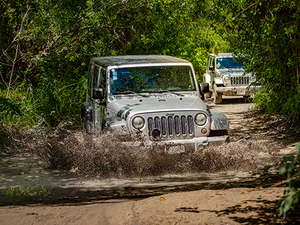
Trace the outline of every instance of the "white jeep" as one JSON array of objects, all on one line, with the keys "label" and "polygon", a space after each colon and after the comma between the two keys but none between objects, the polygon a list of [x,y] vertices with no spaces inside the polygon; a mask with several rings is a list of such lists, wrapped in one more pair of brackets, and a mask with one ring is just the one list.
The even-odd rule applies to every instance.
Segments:
[{"label": "white jeep", "polygon": [[247,98],[259,91],[260,86],[254,86],[250,85],[255,81],[255,77],[252,73],[245,74],[244,65],[240,64],[235,61],[232,53],[220,53],[217,55],[213,54],[209,54],[206,68],[206,72],[203,76],[203,82],[209,84],[209,92],[205,95],[207,98],[213,96],[213,101],[217,104],[222,102],[222,95],[231,96],[242,96]]},{"label": "white jeep", "polygon": [[202,93],[208,91],[208,86],[202,85],[198,85],[192,64],[188,61],[170,56],[154,55],[132,55],[130,56],[120,56],[92,58],[89,65],[86,100],[81,106],[81,115],[84,131],[88,133],[101,133],[104,128],[108,128],[114,133],[121,135],[126,135],[131,132],[138,131],[143,137],[145,141],[165,145],[165,144],[180,146],[181,151],[194,151],[209,144],[221,144],[229,140],[228,132],[229,124],[227,117],[220,113],[211,112],[201,99]]}]

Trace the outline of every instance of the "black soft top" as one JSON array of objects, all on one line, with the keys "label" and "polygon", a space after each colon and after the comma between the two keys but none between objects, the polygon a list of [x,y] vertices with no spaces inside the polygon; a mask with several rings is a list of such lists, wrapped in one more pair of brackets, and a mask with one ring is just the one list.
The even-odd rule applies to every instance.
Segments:
[{"label": "black soft top", "polygon": [[120,56],[100,57],[92,58],[91,61],[94,62],[99,65],[104,67],[113,66],[123,65],[134,64],[144,64],[165,63],[190,63],[189,61],[170,56],[160,55],[127,55],[125,56]]}]

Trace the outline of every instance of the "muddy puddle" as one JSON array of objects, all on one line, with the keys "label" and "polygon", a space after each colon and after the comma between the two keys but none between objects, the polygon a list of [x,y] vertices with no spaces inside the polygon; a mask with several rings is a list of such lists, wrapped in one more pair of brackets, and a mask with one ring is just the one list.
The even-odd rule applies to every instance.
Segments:
[{"label": "muddy puddle", "polygon": [[228,116],[230,123],[231,142],[218,146],[211,146],[192,153],[180,154],[166,154],[160,153],[155,149],[131,148],[120,143],[118,138],[110,134],[106,134],[99,137],[91,136],[83,136],[80,131],[60,130],[54,131],[45,138],[41,138],[38,145],[21,153],[8,157],[1,157],[0,164],[0,191],[10,188],[24,186],[46,188],[51,190],[51,198],[55,197],[56,201],[80,201],[84,199],[98,199],[148,196],[177,191],[187,191],[208,188],[222,188],[252,185],[261,186],[280,178],[276,175],[278,168],[270,168],[267,178],[263,171],[264,166],[271,165],[280,162],[284,155],[294,152],[294,145],[284,146],[272,138],[251,132],[247,127],[247,121],[242,122],[243,114],[253,105],[246,103],[219,105],[210,104],[211,110],[221,112]]},{"label": "muddy puddle", "polygon": [[[163,186],[195,183],[219,182],[249,176],[259,168],[263,167],[266,163],[271,164],[276,161],[277,156],[272,153],[264,142],[257,141],[241,140],[218,146],[212,146],[192,153],[180,154],[165,154],[157,152],[157,149],[132,149],[129,147],[123,146],[115,140],[113,136],[108,135],[95,138],[88,138],[88,140],[77,140],[81,133],[73,133],[69,131],[60,131],[41,146],[37,149],[26,152],[13,157],[2,157],[0,163],[1,172],[0,179],[0,189],[5,189],[18,186],[38,186],[50,188],[59,187],[63,188],[98,189],[98,190],[117,187],[136,186]],[[93,143],[96,138],[98,143]],[[105,146],[101,141],[106,142]]]}]

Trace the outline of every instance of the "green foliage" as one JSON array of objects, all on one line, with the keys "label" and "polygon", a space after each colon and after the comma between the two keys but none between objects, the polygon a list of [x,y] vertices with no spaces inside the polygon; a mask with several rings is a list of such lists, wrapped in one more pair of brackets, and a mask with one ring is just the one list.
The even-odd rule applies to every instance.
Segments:
[{"label": "green foliage", "polygon": [[280,168],[279,173],[279,174],[283,175],[287,175],[287,179],[286,182],[288,186],[285,190],[284,192],[284,196],[282,198],[279,202],[278,206],[279,212],[279,216],[283,216],[285,218],[289,210],[294,211],[297,207],[299,203],[300,199],[300,168],[299,170],[300,162],[300,145],[296,145],[296,156],[292,155],[288,156],[289,157],[284,157],[284,165]]},{"label": "green foliage", "polygon": [[0,96],[0,114],[3,119],[3,117],[7,117],[11,118],[16,114],[20,116],[21,114],[20,107],[18,103],[7,98]]},{"label": "green foliage", "polygon": [[[89,59],[94,56],[101,56],[135,54],[160,54],[176,56],[193,62],[199,83],[205,70],[207,53],[212,52],[231,52],[242,53],[241,58],[245,65],[247,71],[256,73],[258,81],[264,88],[255,98],[255,103],[263,110],[269,113],[278,113],[288,115],[292,121],[299,117],[300,65],[299,31],[300,23],[299,17],[300,5],[298,0],[279,0],[275,1],[261,0],[215,0],[203,1],[181,0],[139,0],[125,1],[113,0],[57,1],[49,0],[10,1],[4,0],[0,9],[0,75],[2,81],[1,92],[9,94],[2,96],[10,100],[0,100],[3,108],[5,104],[6,121],[19,119],[19,123],[52,114],[56,124],[62,120],[78,121],[79,117],[79,105],[84,96],[84,83]],[[18,104],[22,115],[11,116]],[[15,98],[16,93],[21,95],[22,100]],[[21,85],[23,91],[16,91]],[[29,95],[25,87],[30,87]]]},{"label": "green foliage", "polygon": [[45,188],[29,187],[23,186],[19,186],[21,187],[10,188],[6,189],[3,194],[2,192],[1,195],[14,197],[17,196],[46,196],[50,194],[51,193],[50,190],[49,190]]},{"label": "green foliage", "polygon": [[300,92],[295,95],[290,97],[289,97],[283,105],[282,108],[282,114],[287,115],[288,119],[294,121],[299,122],[300,118]]},{"label": "green foliage", "polygon": [[[50,125],[55,125],[64,120],[79,121],[79,113],[80,104],[84,98],[87,66],[90,58],[94,56],[101,56],[135,54],[162,54],[175,56],[192,61],[199,81],[201,81],[205,68],[207,54],[217,45],[223,51],[228,48],[226,43],[220,35],[218,35],[210,25],[211,18],[207,17],[206,13],[210,8],[210,2],[186,0],[123,1],[115,0],[57,1],[49,0],[10,1],[4,0],[0,9],[0,47],[2,51],[0,55],[0,76],[3,82],[1,93],[7,93],[8,100],[1,100],[2,107],[6,106],[5,123],[12,123],[22,126],[36,123],[37,119],[51,114],[52,121],[44,121]],[[20,115],[16,113],[12,116],[14,112],[23,112]]]},{"label": "green foliage", "polygon": [[86,76],[78,76],[77,70],[73,71],[67,71],[69,72],[68,76],[60,78],[57,77],[58,72],[56,67],[49,65],[53,62],[48,63],[46,60],[42,60],[38,65],[42,72],[36,76],[37,82],[37,86],[33,90],[33,94],[36,102],[35,107],[39,115],[46,115],[53,114],[56,124],[61,120],[71,120],[75,121],[80,119],[77,110],[84,99],[85,95],[86,81]]},{"label": "green foliage", "polygon": [[32,93],[32,89],[29,83],[24,82],[17,85],[11,86],[9,94],[6,98],[6,90],[4,88],[0,91],[5,95],[5,97],[0,96],[0,106],[3,111],[0,113],[2,122],[7,125],[14,125],[18,126],[27,127],[35,124],[35,119],[39,116],[35,109],[35,104]]},{"label": "green foliage", "polygon": [[269,89],[265,87],[262,87],[258,93],[254,95],[253,102],[260,107],[258,108],[264,112],[272,114],[280,114],[281,112],[280,110],[286,99],[282,99],[282,92],[276,92],[272,89]]}]

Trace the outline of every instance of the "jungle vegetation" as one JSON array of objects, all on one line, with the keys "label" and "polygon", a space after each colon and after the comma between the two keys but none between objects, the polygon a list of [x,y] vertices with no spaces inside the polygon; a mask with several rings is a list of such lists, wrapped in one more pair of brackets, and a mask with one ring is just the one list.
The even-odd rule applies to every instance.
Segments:
[{"label": "jungle vegetation", "polygon": [[200,2],[171,0],[163,1],[159,0],[99,1],[92,0],[80,1],[67,0],[63,1],[49,0],[9,1],[3,0],[0,15],[0,44],[1,50],[0,59],[1,93],[0,97],[1,117],[4,124],[25,127],[35,125],[40,118],[51,115],[52,122],[47,125],[55,126],[62,121],[80,121],[79,114],[80,104],[84,98],[88,62],[91,57],[133,54],[163,54],[175,56],[187,59],[193,62],[200,81],[205,67],[206,57],[216,43],[226,51],[230,49],[226,40],[219,35],[209,21],[207,13],[213,6],[213,2],[198,1]]},{"label": "jungle vegetation", "polygon": [[29,127],[37,123],[38,118],[51,115],[53,121],[47,125],[55,126],[62,121],[79,121],[79,105],[85,94],[87,63],[91,57],[100,56],[135,54],[167,54],[192,61],[200,83],[205,69],[206,57],[209,52],[234,52],[242,54],[247,70],[257,74],[258,82],[264,88],[255,96],[254,101],[262,111],[288,117],[289,121],[296,122],[299,116],[300,84],[299,59],[300,55],[299,44],[299,1],[295,0],[201,0],[197,1],[187,0],[129,0],[125,1],[113,0],[74,0],[42,0],[14,1],[2,0],[0,11],[0,71],[1,83],[0,106],[2,123],[9,126]]}]

